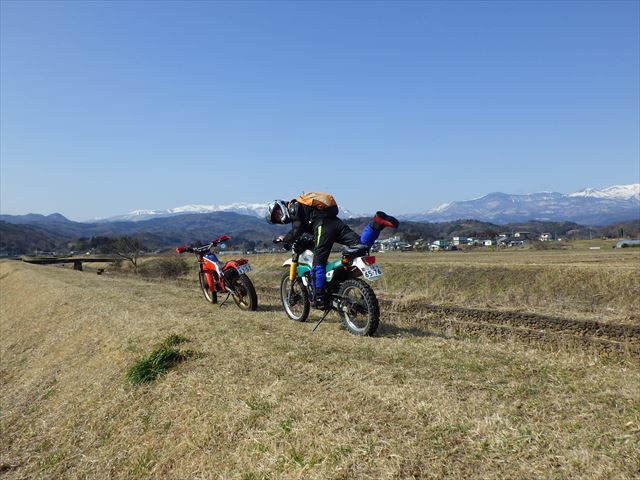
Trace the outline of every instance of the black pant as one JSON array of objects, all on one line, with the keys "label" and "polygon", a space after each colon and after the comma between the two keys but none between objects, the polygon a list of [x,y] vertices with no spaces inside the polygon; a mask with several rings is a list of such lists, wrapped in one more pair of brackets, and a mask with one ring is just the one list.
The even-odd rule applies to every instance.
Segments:
[{"label": "black pant", "polygon": [[333,244],[338,243],[347,246],[353,246],[360,243],[360,236],[337,217],[319,219],[313,222],[314,240],[314,249],[313,266],[322,266],[323,270],[329,258]]}]

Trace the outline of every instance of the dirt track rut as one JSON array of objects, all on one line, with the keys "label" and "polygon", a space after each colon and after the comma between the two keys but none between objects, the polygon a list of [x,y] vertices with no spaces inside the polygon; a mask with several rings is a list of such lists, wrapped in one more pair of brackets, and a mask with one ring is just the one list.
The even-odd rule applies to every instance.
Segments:
[{"label": "dirt track rut", "polygon": [[[380,333],[415,334],[443,333],[457,335],[481,334],[496,337],[515,337],[526,341],[547,343],[559,347],[589,348],[604,353],[614,353],[625,352],[635,356],[640,356],[640,326],[604,323],[593,320],[577,320],[545,315],[515,311],[481,309],[420,303],[408,303],[404,304],[388,299],[380,299],[382,325]],[[260,290],[260,296],[275,302],[280,302],[278,289],[264,289]],[[408,323],[411,328],[403,328]]]}]

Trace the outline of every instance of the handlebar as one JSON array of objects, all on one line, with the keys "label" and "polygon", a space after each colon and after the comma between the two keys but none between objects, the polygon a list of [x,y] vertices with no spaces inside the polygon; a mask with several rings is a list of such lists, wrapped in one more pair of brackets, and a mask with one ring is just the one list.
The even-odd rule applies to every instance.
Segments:
[{"label": "handlebar", "polygon": [[282,244],[282,248],[285,250],[292,250],[294,253],[299,254],[308,249],[314,249],[314,241],[312,237],[306,234],[296,240],[292,243],[285,242],[282,238],[278,237],[274,238],[272,242],[275,244]]},{"label": "handlebar", "polygon": [[223,235],[213,240],[208,244],[197,247],[187,246],[179,246],[175,248],[176,252],[181,254],[185,252],[192,253],[204,253],[209,251],[213,247],[221,243],[230,239],[232,237],[225,235]]}]

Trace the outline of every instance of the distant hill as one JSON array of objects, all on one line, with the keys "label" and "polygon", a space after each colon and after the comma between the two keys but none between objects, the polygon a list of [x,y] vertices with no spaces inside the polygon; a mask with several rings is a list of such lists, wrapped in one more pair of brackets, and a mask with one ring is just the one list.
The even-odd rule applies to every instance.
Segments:
[{"label": "distant hill", "polygon": [[[126,235],[141,235],[145,245],[154,249],[171,247],[181,244],[203,243],[222,234],[229,234],[232,238],[229,245],[241,245],[247,243],[257,243],[267,247],[275,236],[286,233],[290,227],[270,225],[256,217],[223,212],[205,214],[188,214],[157,218],[136,222],[83,223],[48,217],[44,220],[35,216],[23,216],[17,224],[0,220],[0,253],[12,255],[30,253],[36,250],[65,251],[69,243],[97,236],[116,237]],[[640,235],[640,221],[622,222],[600,227],[590,227],[571,222],[552,222],[538,221],[516,222],[503,225],[471,219],[461,219],[448,222],[424,222],[402,221],[398,231],[385,230],[381,239],[397,233],[409,242],[421,238],[428,240],[458,236],[494,237],[498,234],[516,231],[526,231],[537,234],[547,231],[563,238],[569,231],[574,238],[605,235],[615,237],[622,231],[627,237],[636,238]],[[348,224],[359,233],[370,220],[370,216],[346,220]]]},{"label": "distant hill", "polygon": [[[569,194],[546,192],[523,195],[493,193],[474,200],[456,201],[422,213],[398,215],[402,222],[398,232],[408,241],[422,238],[429,240],[454,236],[468,236],[491,237],[499,233],[521,230],[537,233],[548,232],[564,237],[570,231],[574,237],[600,235],[617,236],[622,232],[636,238],[640,221],[640,183],[606,188],[599,190],[591,188]],[[155,249],[184,244],[204,242],[224,233],[232,237],[230,244],[261,243],[265,246],[274,237],[287,231],[289,227],[269,225],[264,219],[265,204],[236,203],[228,205],[190,205],[167,210],[142,210],[119,216],[92,222],[74,222],[58,213],[47,215],[0,215],[0,253],[16,252],[21,253],[42,250],[65,249],[68,243],[97,236],[113,237],[127,235],[143,235],[145,244]],[[340,216],[360,232],[371,216],[358,217],[348,210],[341,209]],[[386,231],[382,237],[395,233]]]},{"label": "distant hill", "polygon": [[32,225],[18,224],[13,224],[0,220],[0,253],[4,256],[15,256],[30,253],[36,251],[54,251],[60,246],[64,245],[66,237],[53,233],[45,228]]},{"label": "distant hill", "polygon": [[[119,221],[133,221],[135,222],[159,218],[189,214],[220,213],[220,212],[233,213],[255,217],[260,219],[264,219],[267,211],[267,202],[259,203],[250,203],[238,202],[225,205],[187,205],[170,209],[158,210],[136,210],[128,213],[107,218],[94,219],[90,223],[99,223]],[[341,207],[340,208],[340,214],[342,218],[353,218],[361,216]]]},{"label": "distant hill", "polygon": [[38,224],[61,223],[74,223],[59,213],[54,213],[46,216],[44,215],[31,213],[24,215],[0,215],[0,221],[5,221],[14,224]]},{"label": "distant hill", "polygon": [[[576,236],[583,236],[587,237],[590,235],[601,236],[608,232],[613,236],[618,234],[621,225],[617,224],[608,227],[594,228],[580,225],[574,222],[544,222],[540,221],[518,222],[502,225],[470,219],[459,219],[454,221],[433,223],[405,221],[401,222],[398,231],[386,230],[380,238],[384,238],[397,233],[406,241],[414,241],[420,238],[430,241],[450,238],[456,236],[468,236],[483,238],[494,238],[501,233],[512,233],[518,231],[525,231],[535,235],[546,232],[552,233],[559,237],[564,237],[570,231]],[[624,223],[624,231],[635,236],[640,232],[640,221]],[[361,218],[347,221],[349,225],[357,231],[361,231],[370,219]]]},{"label": "distant hill", "polygon": [[640,183],[631,185],[615,186],[600,190],[589,188],[582,191],[569,194],[553,192],[543,192],[520,195],[509,194],[498,192],[489,194],[476,199],[448,203],[422,213],[399,215],[400,219],[423,222],[443,222],[463,218],[469,218],[501,224],[533,220],[544,221],[570,221],[585,225],[600,226],[618,222],[640,219]]},{"label": "distant hill", "polygon": [[247,242],[269,241],[276,236],[287,231],[285,227],[274,226],[256,217],[224,212],[215,212],[206,214],[187,214],[156,218],[137,222],[126,221],[98,223],[86,223],[70,221],[62,216],[57,217],[37,215],[12,216],[4,215],[0,221],[0,251],[12,254],[18,254],[30,252],[36,248],[50,250],[65,248],[67,243],[83,238],[102,236],[143,235],[144,243],[150,247],[159,248],[197,242],[205,242],[223,234],[232,236],[231,245],[237,245]]}]

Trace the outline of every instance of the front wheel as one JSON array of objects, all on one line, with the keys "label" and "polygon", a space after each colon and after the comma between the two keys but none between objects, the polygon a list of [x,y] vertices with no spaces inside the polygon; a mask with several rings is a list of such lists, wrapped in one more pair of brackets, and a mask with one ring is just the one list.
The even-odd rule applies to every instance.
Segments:
[{"label": "front wheel", "polygon": [[214,304],[217,303],[217,292],[209,290],[209,286],[204,272],[199,271],[199,280],[200,288],[207,302]]},{"label": "front wheel", "polygon": [[375,333],[379,325],[379,306],[377,298],[371,287],[363,281],[358,279],[352,279],[342,283],[338,292],[339,305],[338,312],[342,320],[343,325],[350,333],[360,336],[370,336]]},{"label": "front wheel", "polygon": [[288,317],[294,321],[303,322],[307,320],[310,312],[310,301],[308,291],[300,278],[296,278],[293,283],[293,289],[289,274],[288,272],[282,277],[280,291],[282,304]]},{"label": "front wheel", "polygon": [[253,284],[246,274],[238,275],[236,271],[231,279],[230,286],[233,291],[232,297],[236,304],[241,310],[254,311],[257,309],[258,303],[257,295]]}]

